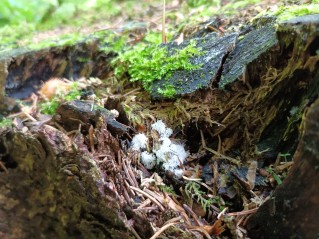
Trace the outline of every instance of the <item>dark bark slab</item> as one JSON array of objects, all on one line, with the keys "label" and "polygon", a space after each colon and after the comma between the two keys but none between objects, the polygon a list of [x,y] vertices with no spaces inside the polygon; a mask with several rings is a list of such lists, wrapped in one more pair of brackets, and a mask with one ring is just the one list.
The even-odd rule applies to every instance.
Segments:
[{"label": "dark bark slab", "polygon": [[[199,38],[191,39],[196,42],[196,46],[202,49],[203,54],[190,59],[191,63],[196,66],[202,66],[198,69],[189,71],[175,71],[172,76],[167,79],[166,78],[154,82],[152,86],[151,95],[153,99],[162,99],[166,97],[158,93],[158,89],[164,89],[166,85],[174,86],[177,94],[173,97],[178,97],[194,93],[201,89],[206,89],[210,87],[217,86],[222,89],[227,85],[235,81],[239,78],[245,82],[249,74],[246,70],[249,66],[258,62],[267,62],[266,59],[263,59],[264,55],[270,54],[274,48],[278,48],[278,40],[276,36],[276,30],[274,24],[274,19],[269,19],[270,23],[263,26],[247,27],[248,30],[241,33],[234,33],[223,36],[220,36],[214,33],[208,34]],[[167,45],[171,49],[179,49],[189,45],[189,40],[180,45],[174,44]],[[262,72],[258,72],[255,76],[250,74],[250,77],[258,77]],[[242,40],[237,40],[239,35]],[[264,67],[266,70],[267,63]]]},{"label": "dark bark slab", "polygon": [[108,126],[109,131],[115,136],[121,136],[129,131],[129,127],[116,121],[115,116],[108,110],[102,107],[98,107],[83,101],[77,100],[73,100],[75,101],[66,102],[61,105],[57,110],[55,117],[54,117],[67,131],[78,130],[80,123],[82,130],[88,132],[90,126],[93,125],[95,126],[97,121],[99,117],[103,117]]},{"label": "dark bark slab", "polygon": [[[265,60],[261,60],[263,54],[269,52],[274,47],[278,46],[278,41],[276,37],[276,32],[272,22],[268,25],[255,29],[244,35],[242,35],[243,39],[237,44],[227,57],[223,67],[220,80],[218,86],[222,88],[238,79],[244,77],[243,81],[249,80],[244,78],[248,76],[247,75],[246,70],[249,64],[256,60],[266,62]],[[255,76],[251,75],[250,77],[254,77],[260,75],[261,72],[257,72]],[[266,64],[264,67],[266,68]]]},{"label": "dark bark slab", "polygon": [[[221,37],[214,33],[212,33],[203,37],[192,39],[192,41],[196,41],[196,47],[199,47],[203,53],[202,55],[194,57],[188,60],[195,66],[202,65],[198,70],[186,71],[177,71],[168,79],[164,79],[157,81],[152,85],[151,96],[155,99],[160,99],[164,97],[158,93],[158,88],[164,89],[167,84],[173,86],[176,90],[176,97],[182,96],[188,94],[195,92],[200,89],[209,87],[219,77],[222,66],[226,57],[234,47],[237,41],[238,34],[234,33]],[[177,49],[182,48],[188,45],[190,41],[187,41],[180,45],[172,44],[168,46],[171,49]]]}]

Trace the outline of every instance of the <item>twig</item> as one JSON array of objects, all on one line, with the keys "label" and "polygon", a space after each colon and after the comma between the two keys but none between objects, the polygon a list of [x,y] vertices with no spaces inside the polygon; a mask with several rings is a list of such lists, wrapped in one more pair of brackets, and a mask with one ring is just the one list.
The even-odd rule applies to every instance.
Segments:
[{"label": "twig", "polygon": [[240,164],[239,160],[237,160],[233,158],[226,156],[212,149],[207,147],[203,147],[203,148],[219,157],[219,158],[228,160],[229,161],[232,163],[238,165],[236,166],[240,166]]},{"label": "twig", "polygon": [[144,191],[153,197],[163,205],[166,203],[167,203],[163,197],[157,193],[148,189],[149,188],[144,188]]},{"label": "twig", "polygon": [[24,115],[29,119],[34,122],[37,122],[37,120],[28,113],[27,112],[23,112]]},{"label": "twig", "polygon": [[[131,204],[131,199],[128,194],[126,187],[125,188],[126,185],[124,185],[123,188],[122,189],[123,195],[128,204],[132,205]],[[125,181],[127,184],[128,186],[128,184],[125,179],[124,181],[123,179],[124,183],[125,184]],[[130,191],[132,191],[131,188]]]},{"label": "twig", "polygon": [[129,227],[129,229],[130,229],[137,239],[141,239],[141,238],[133,227]]},{"label": "twig", "polygon": [[[128,166],[127,164],[128,169],[128,173],[129,173],[134,183],[134,186],[137,187],[138,187],[139,184],[138,183],[136,179],[136,177],[133,172],[132,169],[131,162]],[[128,163],[128,161],[125,162]]]},{"label": "twig", "polygon": [[192,231],[198,231],[203,233],[208,239],[212,239],[212,238],[208,233],[208,232],[203,229],[204,228],[199,227],[190,229]]},{"label": "twig", "polygon": [[206,184],[202,182],[196,182],[200,184],[212,193],[215,194],[215,191]]},{"label": "twig", "polygon": [[150,239],[154,239],[156,238],[163,232],[168,228],[171,226],[173,226],[177,224],[175,221],[175,223],[173,222],[174,223],[170,223],[166,225],[165,225],[158,230]]},{"label": "twig", "polygon": [[166,10],[166,2],[167,1],[163,0],[163,6],[162,21],[162,43],[167,43],[167,39],[165,30],[165,26]]},{"label": "twig", "polygon": [[122,180],[124,181],[124,185],[128,188],[126,189],[129,189],[129,191],[131,194],[131,195],[135,196],[136,195],[134,190],[131,189],[129,184],[126,179]]},{"label": "twig", "polygon": [[152,202],[151,201],[149,198],[148,198],[138,206],[137,209],[140,209],[145,207]]},{"label": "twig", "polygon": [[247,210],[244,211],[238,212],[228,213],[224,215],[226,216],[234,216],[245,215],[254,213],[259,209],[257,208],[253,209]]},{"label": "twig", "polygon": [[181,218],[183,217],[180,216],[170,219],[163,224],[166,225],[170,223],[177,222],[179,222],[183,219]]},{"label": "twig", "polygon": [[5,165],[0,161],[0,166],[8,175],[9,172]]},{"label": "twig", "polygon": [[135,191],[136,191],[142,194],[148,198],[158,206],[159,206],[159,207],[161,211],[165,211],[165,209],[161,204],[160,202],[159,202],[153,197],[147,193],[138,188],[132,186],[128,186]]},{"label": "twig", "polygon": [[185,176],[182,176],[182,178],[188,181],[193,181],[198,182],[203,180],[200,178],[189,178]]},{"label": "twig", "polygon": [[140,88],[136,88],[122,95],[121,97],[124,98],[129,95],[138,91],[142,89]]},{"label": "twig", "polygon": [[225,159],[238,166],[240,166],[240,162],[239,161],[235,159],[224,155],[206,146],[206,144],[202,130],[200,130],[201,139],[202,143],[202,147],[206,150],[212,153],[218,157],[222,159]]},{"label": "twig", "polygon": [[151,210],[155,210],[159,209],[155,206],[149,206],[151,207],[146,207],[133,209],[133,211],[136,211],[134,212],[139,211],[146,211]]},{"label": "twig", "polygon": [[131,178],[131,174],[128,172],[128,168],[127,167],[125,157],[123,160],[123,166],[124,172],[130,184],[134,186],[139,186],[137,185],[136,185],[134,180]]},{"label": "twig", "polygon": [[184,204],[183,203],[183,208],[193,217],[194,221],[197,225],[198,226],[203,226],[203,225],[198,219],[198,217],[188,205]]},{"label": "twig", "polygon": [[225,215],[225,214],[228,209],[226,206],[217,216],[217,218],[218,220]]}]

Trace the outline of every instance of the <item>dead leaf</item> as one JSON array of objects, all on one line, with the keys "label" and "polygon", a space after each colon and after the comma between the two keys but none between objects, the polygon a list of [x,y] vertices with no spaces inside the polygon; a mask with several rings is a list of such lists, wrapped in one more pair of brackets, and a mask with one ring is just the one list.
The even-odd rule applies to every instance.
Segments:
[{"label": "dead leaf", "polygon": [[218,236],[223,232],[225,231],[225,227],[226,226],[222,225],[222,221],[221,219],[217,219],[219,220],[215,221],[213,225],[209,225],[197,226],[192,226],[188,227],[191,229],[195,229],[199,231],[201,231],[203,230],[209,234],[209,235]]},{"label": "dead leaf", "polygon": [[177,38],[175,41],[177,44],[178,45],[180,45],[184,40],[184,33],[181,33]]},{"label": "dead leaf", "polygon": [[257,163],[256,161],[252,161],[250,164],[246,177],[248,181],[249,186],[251,190],[253,189],[255,185],[256,173],[257,167]]}]

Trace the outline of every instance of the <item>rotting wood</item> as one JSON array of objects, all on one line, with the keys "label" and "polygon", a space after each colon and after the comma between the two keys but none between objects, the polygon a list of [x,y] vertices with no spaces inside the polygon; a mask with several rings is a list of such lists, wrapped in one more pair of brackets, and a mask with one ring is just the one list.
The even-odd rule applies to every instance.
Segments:
[{"label": "rotting wood", "polygon": [[1,238],[36,238],[40,237],[53,238],[134,238],[135,231],[144,238],[148,238],[152,235],[152,231],[147,221],[131,212],[130,218],[135,221],[132,230],[128,227],[123,205],[123,201],[112,185],[104,180],[113,180],[105,177],[105,172],[100,171],[103,165],[98,165],[84,143],[81,134],[72,139],[60,131],[48,125],[44,125],[34,131],[22,131],[18,129],[9,129],[1,133],[0,143],[1,147],[5,152],[2,156],[2,161],[8,166],[8,173],[0,172],[0,189],[1,193],[0,204],[0,213],[1,217],[0,230]]},{"label": "rotting wood", "polygon": [[[220,156],[234,154],[244,162],[256,157],[262,162],[276,158],[278,152],[288,151],[293,152],[298,141],[298,126],[302,114],[309,104],[317,97],[318,87],[318,56],[314,54],[318,40],[318,15],[317,18],[308,17],[281,24],[277,32],[279,43],[278,48],[270,54],[254,60],[245,67],[244,78],[236,80],[226,86],[227,90],[213,89],[196,91],[192,98],[185,97],[179,101],[160,104],[156,102],[150,102],[144,98],[145,104],[133,100],[131,105],[134,110],[143,114],[145,108],[153,110],[146,112],[156,118],[167,119],[176,129],[178,124],[186,125],[185,131],[189,141],[196,143],[196,134],[193,130],[187,131],[187,127],[195,125],[204,132],[207,145],[210,149],[219,148],[211,153]],[[39,142],[31,137],[31,141],[41,145],[49,140],[58,144],[51,153],[49,145],[42,147],[40,161],[45,160],[43,154],[61,154],[60,150],[67,153],[68,160],[72,161],[76,154],[71,150],[67,150],[71,144],[60,132],[54,130],[48,126],[43,127],[54,132],[48,139],[41,137]],[[62,179],[67,182],[63,189],[68,191],[71,186],[67,180],[83,173],[76,164],[68,162],[61,172],[68,176]],[[119,192],[104,196],[110,201],[111,209],[115,208],[138,221],[130,206],[119,208],[119,204],[113,202],[114,198],[119,199]],[[6,153],[7,159],[18,157],[14,151],[19,149],[11,145],[15,141],[5,137],[9,134],[4,132],[5,138],[4,148],[9,148]],[[28,174],[38,162],[32,163],[15,165],[16,169],[9,167],[9,171],[20,170],[27,170]],[[87,194],[85,200],[99,205],[99,193],[92,185],[94,194]],[[112,187],[122,183],[129,189],[130,184],[136,184],[132,178],[129,183],[120,176],[117,181],[110,184],[108,189],[112,192]],[[77,226],[70,221],[72,230],[75,230],[69,233],[85,233],[86,229],[91,230],[91,224],[86,221],[82,223],[85,229],[77,230]],[[112,174],[121,175],[117,167],[108,167],[109,164],[105,164],[100,167]],[[118,227],[106,228],[99,223],[94,226],[101,227],[101,231],[107,235]],[[137,233],[144,230],[145,217],[140,222],[134,229]],[[126,236],[135,235],[121,224],[118,228]],[[57,230],[61,227],[65,228],[62,220],[55,224]],[[100,213],[95,216],[92,209],[87,217],[100,217]],[[15,201],[8,200],[9,206],[14,208]],[[265,64],[262,75],[255,75]],[[295,119],[292,113],[295,108],[299,110]],[[109,210],[113,218],[118,216],[113,210]],[[30,152],[37,154],[39,150],[31,148]],[[46,190],[42,189],[35,192],[39,194]],[[39,208],[35,210],[49,209],[49,214],[51,208]],[[85,188],[91,189],[90,185],[85,184]],[[25,146],[19,151],[24,153]],[[32,229],[40,225],[35,223]],[[89,175],[96,175],[96,170]],[[13,132],[21,137],[21,133]],[[27,192],[32,194],[30,187]],[[150,235],[151,229],[146,228]],[[195,135],[195,140],[189,140]],[[48,151],[43,153],[43,147]],[[14,156],[10,156],[13,149]],[[36,213],[30,210],[29,214]],[[295,34],[301,32],[305,35]],[[28,180],[25,178],[18,178],[22,180]],[[93,211],[100,208],[96,206]],[[76,185],[82,190],[81,185]],[[12,222],[12,217],[7,221]],[[136,105],[142,107],[136,109]],[[84,209],[83,215],[87,215]],[[30,154],[26,153],[28,159]],[[39,180],[34,182],[40,184]],[[37,200],[35,204],[40,205]],[[259,65],[265,61],[264,65]],[[236,155],[236,151],[241,153]],[[131,176],[129,171],[127,175]],[[23,188],[16,189],[27,190]]]},{"label": "rotting wood", "polygon": [[303,134],[294,157],[294,163],[282,185],[277,188],[271,198],[262,205],[255,214],[250,217],[247,223],[250,238],[316,238],[319,234],[319,225],[318,221],[319,209],[319,195],[318,191],[319,171],[319,152],[318,148],[319,142],[319,100],[315,100],[317,101],[309,108],[303,121]]}]

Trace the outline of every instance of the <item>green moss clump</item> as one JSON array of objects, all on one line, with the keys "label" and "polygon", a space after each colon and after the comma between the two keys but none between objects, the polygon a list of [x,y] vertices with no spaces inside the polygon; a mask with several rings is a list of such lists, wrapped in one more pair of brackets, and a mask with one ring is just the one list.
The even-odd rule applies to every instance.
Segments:
[{"label": "green moss clump", "polygon": [[167,84],[164,89],[158,88],[158,93],[159,93],[165,97],[166,98],[170,98],[174,97],[175,93],[176,95],[176,90],[173,85],[169,84]]},{"label": "green moss clump", "polygon": [[[201,49],[196,47],[196,41],[191,41],[189,45],[182,49],[172,49],[168,50],[167,46],[155,45],[147,45],[139,44],[135,46],[130,50],[125,51],[118,56],[113,62],[115,69],[115,75],[118,77],[122,77],[125,72],[129,73],[131,82],[137,81],[141,82],[145,90],[150,91],[153,82],[164,78],[169,78],[174,71],[179,70],[192,70],[197,69],[201,66],[194,65],[188,61],[191,57],[202,54]],[[164,89],[159,89],[159,93],[171,97],[175,94],[176,90],[171,85],[167,85]]]},{"label": "green moss clump", "polygon": [[221,5],[220,0],[187,0],[186,2],[189,7],[194,8],[195,8],[207,5]]},{"label": "green moss clump", "polygon": [[243,8],[249,5],[257,4],[258,3],[262,1],[260,0],[239,0],[235,1],[232,1],[223,7],[222,7],[221,11],[226,14],[229,15],[235,14],[236,12],[236,10]]},{"label": "green moss clump", "polygon": [[306,15],[317,14],[319,13],[319,5],[317,4],[305,4],[303,5],[281,6],[276,10],[266,14],[268,15],[277,17],[277,21],[285,21],[291,19],[295,17]]}]

